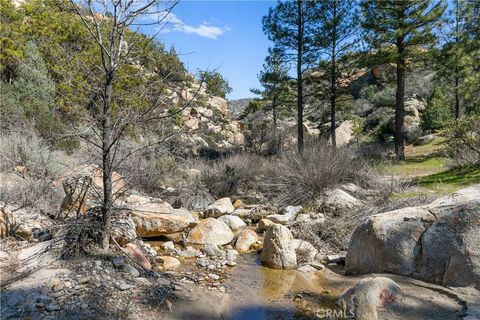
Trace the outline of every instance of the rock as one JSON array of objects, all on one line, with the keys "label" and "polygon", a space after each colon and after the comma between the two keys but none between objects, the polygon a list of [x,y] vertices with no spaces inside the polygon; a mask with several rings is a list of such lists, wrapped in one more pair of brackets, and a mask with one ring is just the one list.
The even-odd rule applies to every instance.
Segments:
[{"label": "rock", "polygon": [[233,204],[234,208],[237,209],[242,208],[244,205],[243,201],[241,199],[237,199]]},{"label": "rock", "polygon": [[218,245],[210,243],[207,243],[204,247],[203,251],[209,256],[218,257],[222,257],[222,258],[226,256],[226,253],[218,247]]},{"label": "rock", "polygon": [[124,291],[128,290],[132,288],[132,286],[123,281],[119,283],[118,282],[117,286],[120,290]]},{"label": "rock", "polygon": [[181,231],[189,226],[190,222],[185,217],[173,214],[173,209],[165,203],[147,203],[149,204],[142,205],[131,211],[131,215],[136,227],[137,234],[142,237],[153,237],[180,232]]},{"label": "rock", "polygon": [[294,239],[293,242],[293,246],[294,246],[297,259],[297,263],[306,263],[313,262],[318,252],[318,250],[310,243],[306,241],[298,239]]},{"label": "rock", "polygon": [[343,122],[335,129],[336,143],[336,147],[341,147],[346,145],[352,140],[354,136],[354,132],[355,124],[352,120],[348,120]]},{"label": "rock", "polygon": [[115,268],[119,268],[125,265],[125,261],[123,257],[121,256],[117,256],[112,259],[112,262]]},{"label": "rock", "polygon": [[238,237],[235,244],[235,248],[238,252],[243,253],[245,253],[249,251],[252,244],[258,241],[258,236],[255,232],[255,231],[249,229],[245,229],[239,233]]},{"label": "rock", "polygon": [[262,262],[268,267],[276,269],[292,269],[296,268],[297,264],[295,249],[291,232],[284,226],[277,224],[272,224],[267,228],[261,257]]},{"label": "rock", "polygon": [[233,216],[237,216],[243,219],[248,219],[250,216],[252,210],[250,209],[238,208],[240,209],[236,209],[231,215]]},{"label": "rock", "polygon": [[226,252],[226,258],[228,262],[234,262],[236,261],[239,254],[239,252],[233,249],[228,249]]},{"label": "rock", "polygon": [[134,261],[147,270],[151,270],[152,268],[151,264],[145,255],[135,244],[131,243],[130,243],[126,245],[124,249],[125,251]]},{"label": "rock", "polygon": [[187,242],[194,244],[205,244],[210,243],[218,245],[224,245],[230,243],[233,239],[233,233],[229,227],[224,223],[214,218],[208,218],[201,221],[188,233]]},{"label": "rock", "polygon": [[295,219],[296,222],[307,222],[311,220],[310,215],[308,214],[299,214]]},{"label": "rock", "polygon": [[162,246],[163,249],[168,252],[173,251],[175,248],[175,246],[173,242],[171,241],[170,241],[163,243]]},{"label": "rock", "polygon": [[29,241],[33,240],[33,236],[32,231],[30,227],[24,223],[19,223],[21,224],[16,225],[14,231],[15,235],[19,236],[20,237],[25,240]]},{"label": "rock", "polygon": [[324,194],[323,198],[320,202],[320,206],[327,212],[337,212],[348,211],[362,206],[363,202],[357,199],[341,189],[337,188],[338,189],[327,190]]},{"label": "rock", "polygon": [[389,272],[402,275],[411,275],[415,270],[415,257],[420,248],[419,240],[427,226],[433,222],[435,218],[428,210],[421,208],[414,208],[410,207],[380,214],[372,216],[355,230],[352,236],[348,249],[346,259],[346,273],[351,274],[378,272]]},{"label": "rock", "polygon": [[213,280],[219,280],[220,278],[221,277],[215,274],[208,274],[208,277]]},{"label": "rock", "polygon": [[188,246],[185,250],[178,253],[181,256],[185,258],[193,258],[197,257],[201,255],[201,251],[194,248],[190,246]]},{"label": "rock", "polygon": [[436,139],[436,135],[434,134],[427,134],[429,135],[422,136],[417,139],[414,144],[418,146],[424,145],[429,143]]},{"label": "rock", "polygon": [[296,216],[304,209],[300,206],[286,206],[283,211],[282,214],[278,214],[270,215],[267,216],[267,219],[271,220],[273,223],[282,224],[287,224],[295,220]]},{"label": "rock", "polygon": [[[403,294],[401,288],[391,279],[383,277],[376,277],[378,278],[363,279],[358,282],[354,287],[343,294],[339,300],[339,304],[345,306],[347,310],[353,311],[355,320],[378,320],[378,313],[377,309],[384,309],[388,308],[393,310],[395,306],[400,307]],[[393,318],[397,317],[393,314],[391,314]]]},{"label": "rock", "polygon": [[173,257],[169,256],[162,256],[161,258],[163,261],[163,269],[169,271],[173,271],[178,270],[181,266],[181,262],[177,259]]},{"label": "rock", "polygon": [[409,276],[447,286],[459,287],[472,285],[478,289],[480,288],[480,258],[478,254],[480,246],[480,185],[476,185],[439,199],[426,206],[405,208],[376,215],[369,218],[354,231],[351,239],[346,258],[346,273],[351,274],[379,272],[386,272]]},{"label": "rock", "polygon": [[90,277],[88,276],[83,276],[85,277],[81,277],[77,279],[77,281],[80,285],[88,283],[90,281]]},{"label": "rock", "polygon": [[131,275],[135,278],[140,276],[140,272],[135,268],[129,264],[125,264],[122,268],[122,271]]},{"label": "rock", "polygon": [[196,223],[198,219],[197,219],[186,209],[180,208],[182,209],[172,209],[172,214],[175,215],[185,218],[190,224],[194,224]]},{"label": "rock", "polygon": [[219,199],[212,204],[208,206],[204,213],[204,217],[211,217],[216,218],[226,214],[230,214],[234,212],[235,208],[232,204],[230,198],[227,197]]},{"label": "rock", "polygon": [[257,232],[264,232],[268,227],[269,226],[274,223],[270,220],[265,218],[260,220],[257,226]]},{"label": "rock", "polygon": [[241,230],[245,228],[246,226],[245,222],[240,218],[237,216],[229,215],[225,215],[220,217],[219,216],[218,220],[223,222],[230,227],[230,229],[234,232],[236,232]]},{"label": "rock", "polygon": [[334,263],[340,265],[344,265],[345,263],[345,256],[340,255],[336,254],[338,255],[327,255],[326,258],[327,263]]},{"label": "rock", "polygon": [[111,236],[120,246],[124,246],[128,243],[133,242],[137,237],[136,226],[132,218],[127,216],[122,216],[120,214],[116,215],[113,215],[112,220],[112,232]]}]

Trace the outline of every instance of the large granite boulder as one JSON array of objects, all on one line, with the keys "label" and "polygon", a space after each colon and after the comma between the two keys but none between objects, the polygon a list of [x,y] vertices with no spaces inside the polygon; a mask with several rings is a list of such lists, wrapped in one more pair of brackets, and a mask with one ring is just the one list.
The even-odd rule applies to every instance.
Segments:
[{"label": "large granite boulder", "polygon": [[288,228],[279,224],[272,224],[267,229],[265,236],[261,258],[262,262],[268,267],[276,269],[295,269],[297,266],[297,262],[295,248],[292,234]]},{"label": "large granite boulder", "polygon": [[375,215],[369,218],[356,229],[351,239],[346,258],[346,273],[355,274],[377,272],[387,272],[414,277],[446,286],[474,286],[480,289],[480,185],[476,185],[439,199],[428,205],[419,207],[411,207]]},{"label": "large granite boulder", "polygon": [[187,240],[188,243],[197,244],[208,244],[224,245],[230,243],[233,239],[234,235],[230,228],[225,223],[214,218],[208,218],[203,220],[202,220],[192,229],[188,235]]},{"label": "large granite boulder", "polygon": [[181,231],[189,226],[190,222],[186,217],[174,214],[173,213],[173,208],[167,203],[147,203],[132,210],[130,214],[134,223],[135,223],[137,235],[143,237],[154,237],[163,235],[176,233]]}]

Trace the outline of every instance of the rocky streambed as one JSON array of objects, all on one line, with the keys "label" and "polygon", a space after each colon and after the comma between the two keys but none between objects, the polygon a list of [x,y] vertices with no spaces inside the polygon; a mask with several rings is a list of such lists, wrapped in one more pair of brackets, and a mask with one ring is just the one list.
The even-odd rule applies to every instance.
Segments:
[{"label": "rocky streambed", "polygon": [[[28,233],[28,220],[21,232],[31,241],[14,242],[10,240],[1,242],[0,266],[2,277],[2,319],[155,319],[159,317],[170,319],[349,319],[479,319],[480,313],[480,186],[476,185],[439,199],[428,205],[401,209],[370,216],[355,229],[347,253],[335,254],[293,235],[292,229],[325,224],[325,216],[321,213],[308,211],[299,206],[289,206],[279,209],[264,205],[246,205],[239,199],[232,202],[230,198],[219,199],[200,212],[173,207],[162,200],[131,194],[121,200],[122,213],[117,215],[113,225],[111,250],[65,260],[60,253],[68,239],[51,226],[52,240],[40,239]],[[329,210],[347,210],[365,204],[348,193],[352,186],[327,191],[324,203]],[[66,188],[67,196],[62,207],[84,209],[73,201],[78,190]],[[2,215],[8,217],[13,214],[3,207]]]}]

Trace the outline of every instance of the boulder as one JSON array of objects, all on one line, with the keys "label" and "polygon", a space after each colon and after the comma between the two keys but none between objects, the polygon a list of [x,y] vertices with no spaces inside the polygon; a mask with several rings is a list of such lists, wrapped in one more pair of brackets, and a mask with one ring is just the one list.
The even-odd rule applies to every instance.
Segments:
[{"label": "boulder", "polygon": [[220,217],[217,219],[228,225],[233,232],[236,232],[241,230],[245,228],[246,226],[245,222],[240,218],[237,216],[229,215],[225,215]]},{"label": "boulder", "polygon": [[217,218],[221,216],[226,214],[230,214],[234,212],[235,208],[232,204],[231,199],[227,197],[219,199],[212,204],[208,206],[204,213],[204,217],[210,217]]},{"label": "boulder", "polygon": [[179,209],[173,209],[171,214],[183,217],[191,224],[195,224],[196,223],[198,219],[197,219],[186,209],[181,208]]},{"label": "boulder", "polygon": [[218,245],[212,243],[208,243],[204,246],[203,251],[203,252],[209,256],[218,257],[224,258],[226,255],[225,251],[221,250],[218,246]]},{"label": "boulder", "polygon": [[351,210],[362,206],[363,202],[357,199],[351,195],[340,188],[335,189],[327,190],[322,198],[320,202],[320,206],[327,212],[338,212]]},{"label": "boulder", "polygon": [[267,218],[268,219],[275,223],[284,225],[294,221],[296,217],[303,209],[301,206],[286,206],[282,212],[282,214],[278,214],[268,215]]},{"label": "boulder", "polygon": [[424,145],[429,143],[435,140],[436,136],[435,134],[427,134],[429,135],[422,136],[417,139],[414,144],[417,145]]},{"label": "boulder", "polygon": [[452,195],[441,198],[426,206],[405,208],[376,215],[369,218],[354,231],[349,246],[346,258],[346,273],[351,274],[387,272],[414,277],[446,286],[473,286],[480,289],[480,185],[476,185],[457,192]]},{"label": "boulder", "polygon": [[341,147],[348,144],[353,138],[354,136],[354,130],[355,124],[352,120],[348,120],[343,122],[335,129],[336,143],[337,147]]},{"label": "boulder", "polygon": [[132,243],[128,243],[125,247],[124,250],[134,261],[147,270],[151,270],[152,268],[151,264],[143,252],[136,245]]},{"label": "boulder", "polygon": [[273,224],[267,228],[264,241],[263,248],[261,255],[261,261],[268,267],[276,269],[296,269],[297,264],[295,249],[292,235],[289,229],[283,225]]},{"label": "boulder", "polygon": [[136,226],[132,218],[127,216],[121,215],[113,215],[112,220],[112,231],[111,236],[119,245],[124,246],[128,243],[134,241],[137,237]]},{"label": "boulder", "polygon": [[189,233],[187,238],[187,242],[194,244],[205,244],[210,243],[218,245],[224,245],[230,243],[233,239],[234,234],[229,227],[225,223],[214,218],[208,218],[199,222]]},{"label": "boulder", "polygon": [[339,304],[345,306],[345,310],[348,310],[351,314],[348,316],[354,316],[354,319],[359,320],[375,320],[379,319],[378,314],[378,309],[386,310],[390,309],[392,312],[392,318],[397,318],[394,313],[395,307],[401,307],[401,303],[403,298],[403,294],[401,288],[391,279],[383,277],[378,277],[376,278],[369,278],[360,280],[357,284],[342,295],[339,300]]},{"label": "boulder", "polygon": [[181,267],[181,263],[177,258],[169,256],[162,256],[159,258],[163,261],[162,268],[163,270],[168,271],[178,270]]},{"label": "boulder", "polygon": [[258,236],[255,232],[255,231],[249,229],[245,229],[239,233],[238,237],[235,244],[235,249],[240,253],[245,253],[249,251],[252,244],[258,241]]},{"label": "boulder", "polygon": [[317,254],[318,254],[318,250],[310,243],[304,240],[299,239],[295,239],[294,238],[293,243],[297,258],[297,263],[305,263],[312,262],[314,261]]},{"label": "boulder", "polygon": [[149,204],[142,205],[131,211],[131,217],[136,226],[137,234],[142,237],[154,237],[162,235],[176,233],[188,227],[190,223],[185,217],[173,214],[173,210],[170,205],[163,203],[147,203]]}]

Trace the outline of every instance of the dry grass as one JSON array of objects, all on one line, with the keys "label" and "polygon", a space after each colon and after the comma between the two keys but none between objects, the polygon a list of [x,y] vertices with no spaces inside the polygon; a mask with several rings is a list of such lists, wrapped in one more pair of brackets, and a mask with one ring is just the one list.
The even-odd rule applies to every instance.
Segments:
[{"label": "dry grass", "polygon": [[293,151],[285,154],[278,160],[269,165],[262,183],[262,188],[269,199],[273,199],[279,206],[294,205],[302,205],[310,203],[326,189],[333,187],[339,184],[351,182],[364,187],[371,187],[379,183],[379,177],[366,160],[357,153],[355,149],[349,148],[332,148],[322,141],[306,147],[303,154]]}]

